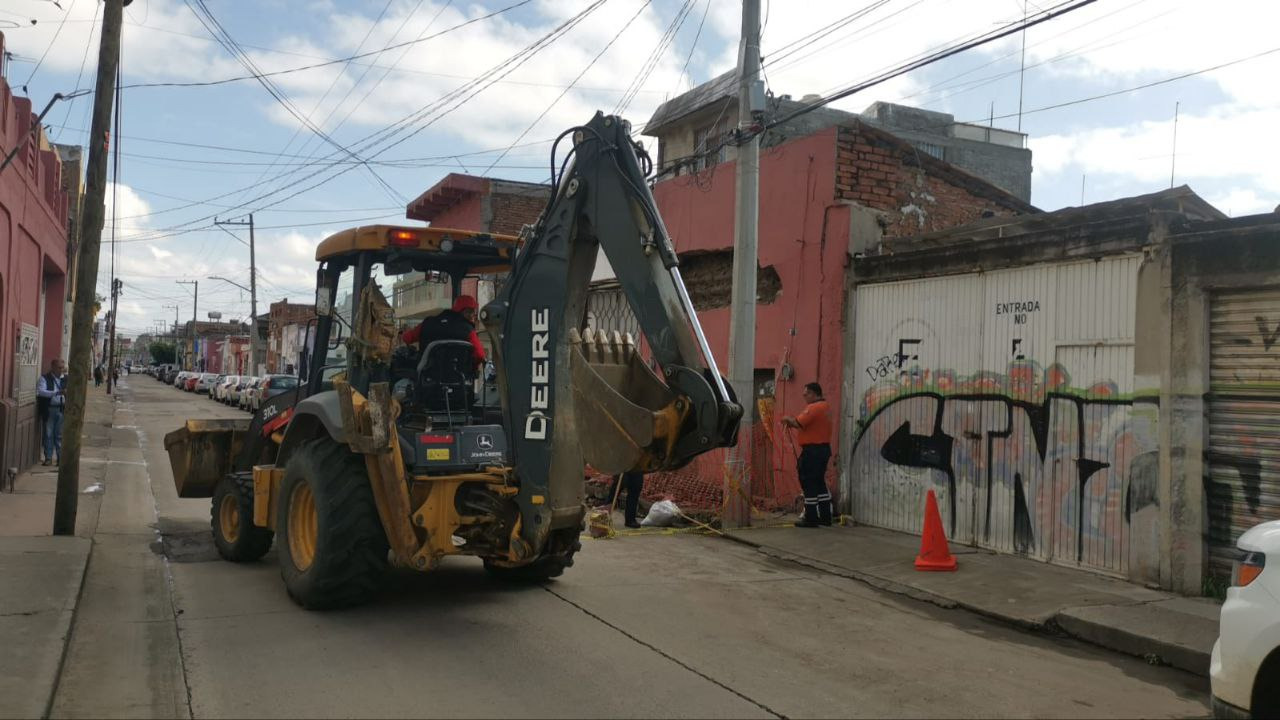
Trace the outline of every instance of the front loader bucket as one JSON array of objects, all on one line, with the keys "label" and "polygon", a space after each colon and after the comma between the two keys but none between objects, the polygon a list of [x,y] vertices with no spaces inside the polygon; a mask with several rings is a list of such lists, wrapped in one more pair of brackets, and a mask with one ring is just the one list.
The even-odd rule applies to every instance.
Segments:
[{"label": "front loader bucket", "polygon": [[580,335],[575,331],[570,331],[572,377],[576,425],[579,429],[579,439],[585,462],[601,473],[614,474],[630,470],[652,471],[667,469],[677,431],[688,412],[686,404],[652,372],[637,352],[630,335],[597,333],[589,329]]},{"label": "front loader bucket", "polygon": [[169,455],[175,486],[179,497],[188,498],[212,497],[215,486],[220,479],[231,471],[234,460],[239,454],[250,424],[249,419],[212,419],[208,420],[187,420],[183,426],[165,436],[164,446]]}]

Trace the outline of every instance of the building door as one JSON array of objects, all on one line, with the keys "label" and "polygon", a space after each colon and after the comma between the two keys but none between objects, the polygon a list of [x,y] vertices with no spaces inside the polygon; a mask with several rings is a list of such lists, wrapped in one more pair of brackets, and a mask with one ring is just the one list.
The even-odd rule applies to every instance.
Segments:
[{"label": "building door", "polygon": [[859,286],[855,298],[853,390],[858,421],[843,445],[853,450],[842,481],[856,521],[909,532],[921,532],[925,492],[934,490],[951,541],[1119,575],[1130,572],[1130,519],[1149,520],[1133,491],[1154,479],[1154,472],[1135,476],[1154,456],[1154,430],[1144,406],[1140,419],[1134,401],[1134,331],[1138,256],[1036,266],[1001,271]]},{"label": "building door", "polygon": [[1210,394],[1207,404],[1209,419],[1209,441],[1206,456],[1205,488],[1208,517],[1206,530],[1211,575],[1224,579],[1229,576],[1235,543],[1244,531],[1263,521],[1280,519],[1280,288],[1215,293],[1210,302]]}]

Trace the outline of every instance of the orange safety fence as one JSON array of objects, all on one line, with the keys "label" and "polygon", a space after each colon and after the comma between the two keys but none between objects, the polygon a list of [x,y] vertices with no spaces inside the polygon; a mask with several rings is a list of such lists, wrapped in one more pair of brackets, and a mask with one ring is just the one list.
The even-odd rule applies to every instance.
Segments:
[{"label": "orange safety fence", "polygon": [[[796,447],[788,429],[774,419],[772,398],[763,398],[758,403],[759,419],[751,425],[750,460],[750,506],[754,511],[763,513],[798,512],[802,506],[803,495],[796,473]],[[704,516],[720,517],[725,505],[724,491],[729,448],[718,448],[701,455],[679,470],[646,474],[642,497],[649,502],[665,499],[673,500],[683,511]],[[606,497],[614,479],[609,475],[589,474],[588,482],[599,486],[595,497]],[[833,462],[827,473],[828,486],[834,490],[836,472]]]}]

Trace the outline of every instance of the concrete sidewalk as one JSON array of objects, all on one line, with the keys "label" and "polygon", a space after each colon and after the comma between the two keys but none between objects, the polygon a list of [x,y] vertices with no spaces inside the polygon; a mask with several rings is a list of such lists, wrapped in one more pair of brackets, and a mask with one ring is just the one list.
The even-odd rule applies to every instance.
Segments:
[{"label": "concrete sidewalk", "polygon": [[906,595],[947,608],[961,608],[1032,630],[1060,632],[1104,647],[1170,665],[1201,675],[1208,675],[1210,653],[1218,632],[1219,604],[1209,599],[1184,597],[1087,572],[969,547],[952,545],[960,567],[956,573],[917,572],[912,565],[920,546],[920,537],[871,527],[841,527],[812,529],[778,527],[731,531],[731,538],[755,546],[761,553],[861,581],[888,591]]},{"label": "concrete sidewalk", "polygon": [[113,402],[101,389],[90,388],[82,450],[76,536],[51,536],[57,468],[37,465],[18,475],[12,492],[0,492],[0,717],[46,717],[63,660],[88,562],[102,496],[99,491],[83,492],[96,484],[100,489],[106,475]]}]

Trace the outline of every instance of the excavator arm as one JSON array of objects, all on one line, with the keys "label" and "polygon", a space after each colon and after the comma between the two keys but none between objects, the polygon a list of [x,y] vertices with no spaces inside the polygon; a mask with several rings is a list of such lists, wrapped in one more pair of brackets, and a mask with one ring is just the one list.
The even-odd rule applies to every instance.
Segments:
[{"label": "excavator arm", "polygon": [[[627,121],[598,113],[588,124],[565,131],[573,143],[571,163],[553,189],[553,197],[515,260],[508,282],[480,313],[498,356],[499,386],[519,493],[524,538],[540,548],[547,532],[580,518],[583,462],[604,473],[677,469],[705,451],[735,444],[742,409],[716,367],[679,272],[679,261],[641,169],[642,150],[631,139]],[[585,329],[588,290],[598,251],[603,251],[637,320],[657,372],[646,363],[630,337]]]}]

